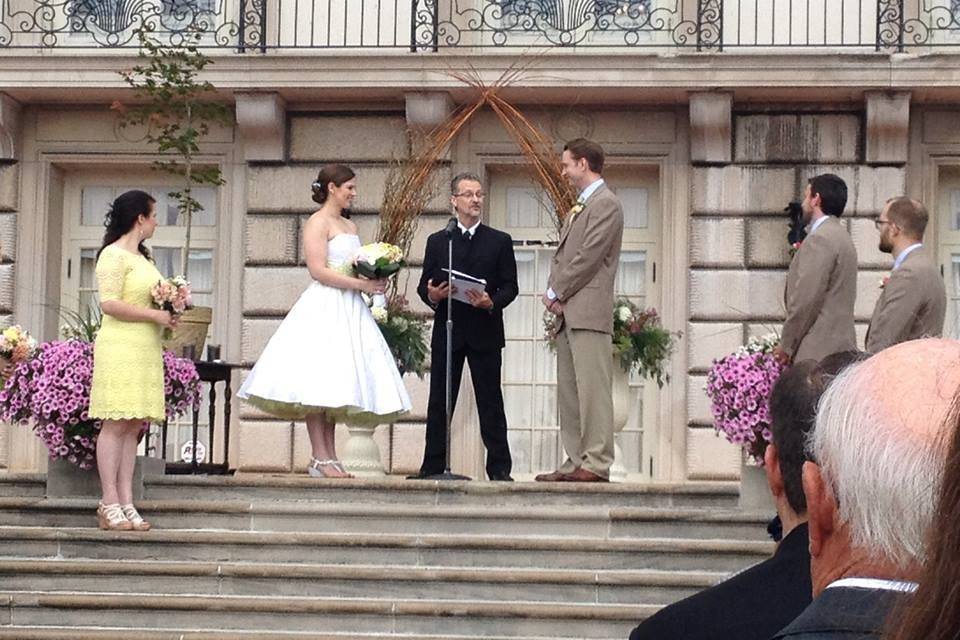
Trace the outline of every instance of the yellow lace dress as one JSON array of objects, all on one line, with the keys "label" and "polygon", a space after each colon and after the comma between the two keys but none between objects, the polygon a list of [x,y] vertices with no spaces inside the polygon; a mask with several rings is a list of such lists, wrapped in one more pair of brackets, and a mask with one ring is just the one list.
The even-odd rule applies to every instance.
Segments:
[{"label": "yellow lace dress", "polygon": [[[104,314],[102,325],[95,340],[91,395],[89,416],[99,419],[139,419],[160,422],[165,416],[164,379],[160,326],[151,322],[128,322]],[[142,256],[109,244],[101,254],[95,265],[100,301],[118,300],[144,308],[153,308],[151,289],[163,278],[154,264]]]}]

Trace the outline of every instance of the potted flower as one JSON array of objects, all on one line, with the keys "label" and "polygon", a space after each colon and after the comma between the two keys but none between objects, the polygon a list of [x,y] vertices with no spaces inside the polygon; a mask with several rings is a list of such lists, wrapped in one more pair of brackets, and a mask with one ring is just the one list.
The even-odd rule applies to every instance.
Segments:
[{"label": "potted flower", "polygon": [[772,441],[769,399],[774,385],[784,370],[784,365],[773,356],[773,350],[779,343],[778,335],[772,333],[764,336],[752,338],[734,353],[714,361],[707,378],[706,392],[710,399],[715,430],[729,441],[741,447],[746,458],[741,470],[741,503],[745,506],[769,506],[770,497],[762,467],[766,445]]},{"label": "potted flower", "polygon": [[[101,423],[88,415],[93,368],[93,343],[73,338],[41,343],[32,358],[19,362],[0,392],[0,419],[9,423],[29,424],[47,448],[51,462],[48,474],[48,494],[57,496],[64,487],[68,493],[96,491],[98,486],[95,478],[88,471],[96,465],[96,442]],[[200,395],[199,376],[193,363],[166,350],[163,355],[166,417],[173,419],[199,409]],[[62,489],[50,490],[55,485]]]},{"label": "potted flower", "polygon": [[[215,98],[215,88],[210,82],[199,80],[199,74],[214,61],[196,47],[202,36],[199,32],[187,30],[184,35],[184,44],[177,46],[162,46],[151,38],[149,30],[141,30],[138,34],[141,43],[140,64],[119,72],[125,82],[133,88],[137,104],[130,106],[115,101],[112,108],[120,114],[120,127],[146,127],[145,140],[154,146],[161,159],[152,163],[155,169],[177,177],[181,187],[167,194],[176,201],[181,224],[185,229],[185,237],[181,252],[180,274],[188,281],[193,216],[205,208],[192,194],[196,186],[218,187],[225,183],[220,167],[199,161],[202,143],[214,125],[231,125],[233,121],[231,111]],[[165,342],[165,347],[179,353],[184,345],[193,345],[197,355],[201,352],[212,317],[212,308],[194,306],[183,315],[177,328]]]},{"label": "potted flower", "polygon": [[[620,297],[615,302],[613,316],[613,332],[611,336],[611,355],[614,360],[613,377],[614,429],[617,436],[627,424],[632,399],[629,384],[629,376],[635,372],[656,382],[659,388],[669,380],[666,366],[680,332],[674,333],[663,328],[658,312],[654,308],[642,309],[626,298]],[[555,342],[558,330],[558,318],[552,313],[545,310],[543,318],[546,340],[551,349],[555,349]],[[626,470],[623,466],[619,440],[615,440],[614,465],[611,469],[611,480],[622,480],[626,479]]]}]

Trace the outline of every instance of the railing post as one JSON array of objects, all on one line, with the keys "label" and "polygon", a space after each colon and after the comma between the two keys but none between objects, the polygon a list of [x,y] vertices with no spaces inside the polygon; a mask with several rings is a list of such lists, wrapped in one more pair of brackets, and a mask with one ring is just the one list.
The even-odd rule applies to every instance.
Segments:
[{"label": "railing post", "polygon": [[723,50],[723,15],[724,11],[723,0],[697,0],[697,52],[709,49]]},{"label": "railing post", "polygon": [[[254,0],[255,2],[259,1],[260,5],[260,14],[259,47],[261,53],[266,53],[267,49],[267,4],[268,0]],[[277,0],[278,4],[278,15],[281,15],[279,4],[282,0]]]},{"label": "railing post", "polygon": [[[411,38],[410,51],[414,53],[423,45],[427,47],[428,43],[432,52],[438,52],[439,48],[439,0],[411,0]],[[426,28],[429,23],[430,32],[428,41],[425,32],[422,41],[418,37],[418,27]]]},{"label": "railing post", "polygon": [[904,41],[905,19],[904,12],[904,0],[877,0],[876,50],[893,48],[898,52],[904,52]]},{"label": "railing post", "polygon": [[245,40],[246,30],[246,16],[247,0],[239,0],[240,6],[239,5],[238,28],[238,53],[246,53],[246,44]]}]

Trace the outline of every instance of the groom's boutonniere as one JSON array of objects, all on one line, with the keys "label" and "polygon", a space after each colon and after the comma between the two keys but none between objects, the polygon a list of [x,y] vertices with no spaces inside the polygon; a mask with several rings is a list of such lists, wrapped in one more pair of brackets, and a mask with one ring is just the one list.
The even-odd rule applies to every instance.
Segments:
[{"label": "groom's boutonniere", "polygon": [[791,244],[789,250],[789,255],[791,259],[794,257],[801,247],[802,241],[798,241]]},{"label": "groom's boutonniere", "polygon": [[885,289],[891,277],[887,276],[883,278],[882,278],[880,282],[879,287],[881,291]]},{"label": "groom's boutonniere", "polygon": [[585,206],[583,200],[578,200],[574,205],[568,212],[568,218],[572,219],[576,215],[581,212],[582,212]]}]

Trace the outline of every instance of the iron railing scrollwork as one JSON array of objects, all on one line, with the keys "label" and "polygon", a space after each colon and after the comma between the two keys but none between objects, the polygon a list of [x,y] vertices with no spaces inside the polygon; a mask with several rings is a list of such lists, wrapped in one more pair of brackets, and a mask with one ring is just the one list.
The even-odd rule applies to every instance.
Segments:
[{"label": "iron railing scrollwork", "polygon": [[709,52],[792,49],[849,50],[884,53],[919,52],[939,47],[960,49],[960,0],[680,0],[0,0],[0,48],[109,48],[138,47],[137,31],[146,29],[163,45],[178,45],[200,33],[199,47],[250,53],[289,49],[390,49],[425,54],[451,49],[498,48],[536,51],[545,48],[643,48],[656,51],[686,50]]}]

